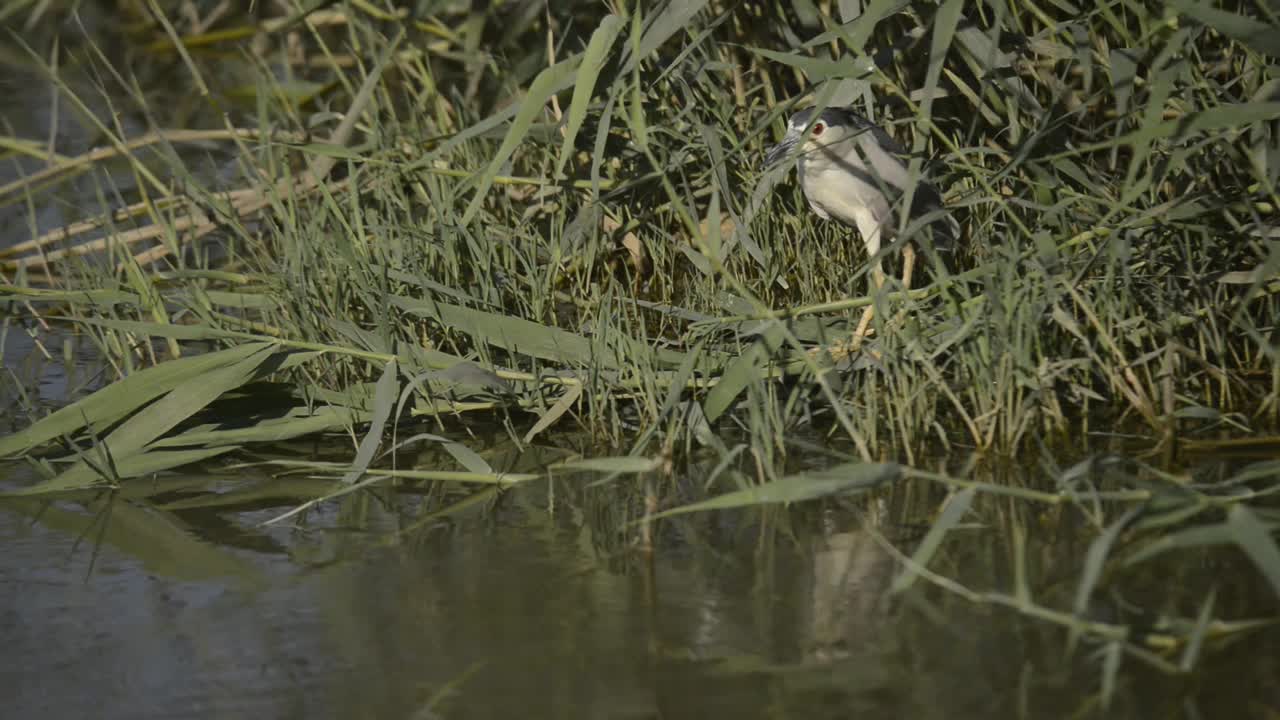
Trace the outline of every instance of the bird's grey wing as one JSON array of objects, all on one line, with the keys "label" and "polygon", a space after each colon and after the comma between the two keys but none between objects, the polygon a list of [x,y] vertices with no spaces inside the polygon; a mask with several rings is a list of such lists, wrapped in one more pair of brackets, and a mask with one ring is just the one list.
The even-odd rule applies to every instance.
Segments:
[{"label": "bird's grey wing", "polygon": [[888,132],[878,125],[866,122],[869,131],[875,138],[877,143],[881,146],[885,148],[887,152],[900,158],[904,158],[908,156],[908,151],[891,136]]},{"label": "bird's grey wing", "polygon": [[938,189],[930,183],[921,182],[917,186],[912,202],[911,217],[917,217],[942,211],[942,215],[931,221],[927,227],[929,234],[929,242],[938,260],[948,267],[949,272],[954,269],[953,256],[958,242],[959,225],[945,207]]},{"label": "bird's grey wing", "polygon": [[905,153],[879,127],[867,131],[857,138],[859,154],[869,166],[875,184],[879,186],[887,193],[895,191],[891,196],[895,196],[907,187],[909,178]]},{"label": "bird's grey wing", "polygon": [[[859,146],[861,153],[870,165],[874,181],[885,191],[894,191],[893,200],[897,201],[910,183],[909,154],[882,129],[868,123],[869,127]],[[915,186],[909,216],[914,218],[945,209],[941,194],[936,186],[924,178],[922,173]],[[948,214],[930,223],[931,243],[938,254],[949,256],[954,250],[957,235],[954,219]]]}]

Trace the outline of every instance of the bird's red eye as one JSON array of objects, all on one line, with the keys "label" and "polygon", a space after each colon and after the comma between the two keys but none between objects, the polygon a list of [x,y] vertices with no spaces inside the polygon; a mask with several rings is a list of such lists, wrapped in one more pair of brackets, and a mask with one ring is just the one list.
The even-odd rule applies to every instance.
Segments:
[{"label": "bird's red eye", "polygon": [[826,128],[825,123],[819,122],[812,127],[811,134],[816,137],[822,134]]}]

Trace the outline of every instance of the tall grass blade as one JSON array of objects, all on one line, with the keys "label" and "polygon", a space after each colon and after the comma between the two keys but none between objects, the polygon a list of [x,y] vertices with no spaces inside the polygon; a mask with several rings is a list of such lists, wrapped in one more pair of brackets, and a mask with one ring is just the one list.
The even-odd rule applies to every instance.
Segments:
[{"label": "tall grass blade", "polygon": [[1217,588],[1211,589],[1202,606],[1194,627],[1187,641],[1179,662],[1179,668],[1185,673],[1193,670],[1200,656],[1204,641],[1208,631],[1216,601]]},{"label": "tall grass blade", "polygon": [[[162,469],[156,463],[174,455],[157,456],[159,460],[136,457],[145,454],[148,445],[225,393],[253,379],[259,367],[276,353],[271,345],[260,343],[248,343],[226,351],[226,357],[230,362],[197,377],[188,377],[162,397],[139,411],[110,432],[101,442],[101,446],[110,457],[121,479]],[[105,478],[83,457],[58,476],[29,487],[14,490],[12,494],[25,495],[44,494],[91,487],[112,478]]]},{"label": "tall grass blade", "polygon": [[1230,38],[1238,41],[1260,53],[1274,57],[1280,57],[1280,26],[1260,19],[1213,7],[1211,5],[1193,0],[1176,0],[1169,4],[1181,14],[1207,26]]},{"label": "tall grass blade", "polygon": [[[1073,605],[1073,611],[1077,617],[1085,617],[1094,591],[1101,578],[1112,548],[1121,534],[1142,510],[1141,506],[1130,509],[1096,538],[1091,543],[1085,558],[1084,568],[1080,575]],[[1072,626],[1068,644],[1073,647],[1078,638],[1079,626]]]},{"label": "tall grass blade", "polygon": [[498,172],[524,140],[535,118],[539,115],[550,98],[573,82],[577,68],[583,57],[578,54],[541,71],[519,104],[519,108],[502,143],[481,175],[475,192],[461,219],[463,225],[469,224],[483,204]]},{"label": "tall grass blade", "polygon": [[393,358],[385,364],[382,374],[375,387],[372,410],[369,427],[359,444],[356,455],[349,470],[342,479],[343,484],[351,484],[357,481],[369,467],[381,442],[387,421],[391,416],[396,403],[399,387],[398,378],[399,374],[397,361]]},{"label": "tall grass blade", "polygon": [[604,456],[589,458],[579,458],[557,462],[547,467],[548,471],[559,472],[589,472],[623,474],[640,474],[654,471],[661,466],[661,458],[651,458],[639,456],[617,456],[611,457]]},{"label": "tall grass blade", "polygon": [[975,488],[970,487],[962,490],[948,497],[941,514],[933,523],[913,554],[911,563],[907,564],[894,580],[890,588],[890,593],[897,594],[905,591],[912,587],[918,576],[918,569],[926,568],[947,535],[964,516],[977,492]]},{"label": "tall grass blade", "polygon": [[575,405],[582,396],[584,386],[580,384],[567,386],[565,391],[557,401],[542,414],[522,439],[525,444],[529,443],[538,435],[550,427]]},{"label": "tall grass blade", "polygon": [[864,492],[894,480],[900,475],[900,468],[894,463],[866,463],[856,462],[838,465],[824,470],[803,472],[785,476],[775,481],[720,495],[713,498],[654,514],[650,519],[654,519],[696,512],[801,502],[829,496]]},{"label": "tall grass blade", "polygon": [[676,33],[689,30],[689,21],[706,6],[708,0],[670,0],[650,21],[639,38],[637,46],[627,57],[620,75],[624,76],[635,70],[637,65],[664,44]]},{"label": "tall grass blade", "polygon": [[781,332],[776,328],[770,328],[763,337],[752,342],[745,351],[727,367],[703,403],[704,414],[709,422],[715,422],[730,406],[749,384],[759,381],[765,376],[765,368],[772,350],[781,345]]},{"label": "tall grass blade", "polygon": [[1236,542],[1267,580],[1276,594],[1280,597],[1280,550],[1271,534],[1271,530],[1258,519],[1257,515],[1244,504],[1234,504],[1229,511],[1226,524]]},{"label": "tall grass blade", "polygon": [[29,453],[55,438],[72,435],[88,427],[103,428],[111,426],[140,407],[184,384],[195,382],[200,378],[227,366],[236,364],[258,353],[263,346],[246,346],[169,361],[140,371],[107,386],[85,398],[62,408],[16,434],[0,439],[0,458]]},{"label": "tall grass blade", "polygon": [[600,74],[603,69],[609,53],[617,36],[624,26],[624,20],[616,15],[608,15],[600,23],[594,32],[583,55],[574,85],[574,90],[569,109],[563,137],[554,175],[559,178],[572,153],[577,135],[586,117],[589,105]]}]

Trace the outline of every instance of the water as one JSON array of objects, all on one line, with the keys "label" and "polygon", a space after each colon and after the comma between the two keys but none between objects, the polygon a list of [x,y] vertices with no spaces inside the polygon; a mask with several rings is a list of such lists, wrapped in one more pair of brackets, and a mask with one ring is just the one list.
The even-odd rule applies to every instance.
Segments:
[{"label": "water", "polygon": [[[899,568],[871,532],[894,532],[890,525],[860,528],[845,509],[727,514],[664,523],[650,554],[633,543],[636,533],[584,519],[598,499],[562,486],[553,514],[546,486],[529,486],[417,530],[396,533],[413,522],[415,499],[361,496],[316,512],[304,527],[260,526],[280,509],[166,512],[125,502],[39,507],[6,502],[0,512],[0,586],[6,589],[0,625],[5,657],[0,679],[8,717],[308,717],[450,717],[670,718],[675,717],[1061,717],[1090,706],[1100,667],[1088,648],[1064,660],[1063,634],[999,608],[973,606],[932,590],[893,597],[885,592]],[[1195,717],[1196,695],[1183,699],[1129,661],[1113,715],[1119,717]],[[1273,656],[1246,655],[1211,663],[1223,677],[1201,692],[1231,700],[1246,712]],[[1000,557],[994,532],[965,533],[974,551],[963,560],[963,582],[980,588],[1000,579],[983,561]],[[1255,692],[1232,696],[1227,687],[1251,685]],[[1252,669],[1233,676],[1221,671],[1234,665]]]},{"label": "water", "polygon": [[83,510],[55,506],[33,523],[34,505],[0,513],[0,582],[13,593],[0,618],[8,658],[1,682],[13,717],[431,717],[432,706],[441,717],[596,717],[771,716],[988,717],[1011,700],[1006,683],[1022,658],[1007,615],[997,613],[976,625],[923,627],[917,613],[884,595],[896,566],[869,534],[853,529],[815,534],[815,528],[776,529],[763,524],[773,513],[748,513],[713,543],[691,525],[667,524],[653,552],[598,546],[568,500],[556,515],[547,513],[545,488],[529,487],[453,518],[450,524],[396,536],[388,526],[398,522],[366,497],[312,519],[319,531],[256,526],[274,512],[167,513],[119,502]]},{"label": "water", "polygon": [[[525,717],[642,718],[698,716],[803,717],[986,717],[1007,711],[1017,696],[1009,682],[1028,658],[1011,612],[977,613],[945,596],[907,601],[885,594],[899,567],[876,537],[909,543],[923,521],[904,492],[881,501],[689,516],[662,522],[647,549],[636,519],[645,491],[632,479],[592,489],[580,478],[536,482],[500,494],[484,489],[472,507],[437,518],[426,514],[472,495],[465,488],[440,497],[384,491],[348,496],[286,522],[264,525],[298,500],[264,498],[237,505],[175,509],[165,507],[248,486],[280,487],[264,473],[211,470],[130,482],[121,493],[60,502],[0,501],[1,687],[11,717],[308,717]],[[47,341],[54,360],[43,361],[26,333],[10,332],[5,347],[6,366],[25,370],[27,395],[48,411],[90,388],[96,359],[83,342],[53,334]],[[546,456],[515,450],[497,434],[486,442],[467,441],[495,466],[518,471],[545,464]],[[345,438],[278,448],[302,456],[351,453]],[[4,487],[21,487],[37,479],[31,469],[13,462],[0,471]],[[980,552],[968,580],[996,582]],[[428,453],[401,459],[420,467],[442,467],[445,459]],[[680,484],[659,489],[663,506],[681,503]]]}]

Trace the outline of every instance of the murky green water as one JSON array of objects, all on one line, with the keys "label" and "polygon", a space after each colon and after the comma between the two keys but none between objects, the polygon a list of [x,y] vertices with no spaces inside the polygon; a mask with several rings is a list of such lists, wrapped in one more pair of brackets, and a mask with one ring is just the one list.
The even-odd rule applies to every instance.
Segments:
[{"label": "murky green water", "polygon": [[[650,552],[641,547],[636,529],[617,526],[602,503],[627,495],[612,487],[591,491],[561,483],[523,487],[434,523],[421,524],[424,497],[370,494],[323,506],[297,524],[264,525],[281,507],[167,512],[120,499],[50,505],[0,504],[0,586],[6,589],[0,624],[6,663],[1,674],[7,717],[308,717],[563,717],[567,718],[798,717],[970,718],[1091,716],[1101,665],[1088,645],[1064,658],[1065,634],[999,608],[975,606],[933,589],[893,596],[886,591],[901,566],[878,544],[878,534],[910,550],[909,529],[894,521],[906,503],[902,498],[862,506],[868,513],[835,507],[702,515],[661,524]],[[1111,715],[1119,717],[1219,717],[1224,698],[1247,717],[1278,699],[1263,683],[1276,658],[1217,654],[1211,684],[1200,687],[1161,679],[1129,661]],[[994,527],[963,532],[944,569],[976,588],[1007,586],[1008,547]],[[1054,586],[1052,562],[1032,583],[1038,594]]]},{"label": "murky green water", "polygon": [[576,498],[549,512],[546,488],[528,487],[435,526],[397,536],[407,504],[364,498],[312,514],[309,529],[255,526],[279,511],[252,510],[229,513],[163,513],[120,501],[88,508],[8,506],[0,516],[0,580],[12,596],[0,619],[10,663],[6,705],[20,717],[430,717],[433,706],[443,717],[882,717],[990,717],[1014,710],[1016,681],[1027,652],[1010,613],[941,615],[931,622],[923,611],[885,596],[896,566],[870,535],[853,525],[824,532],[820,526],[852,523],[849,515],[835,510],[786,528],[785,515],[752,513],[663,526],[651,554],[637,547],[601,547]]}]

